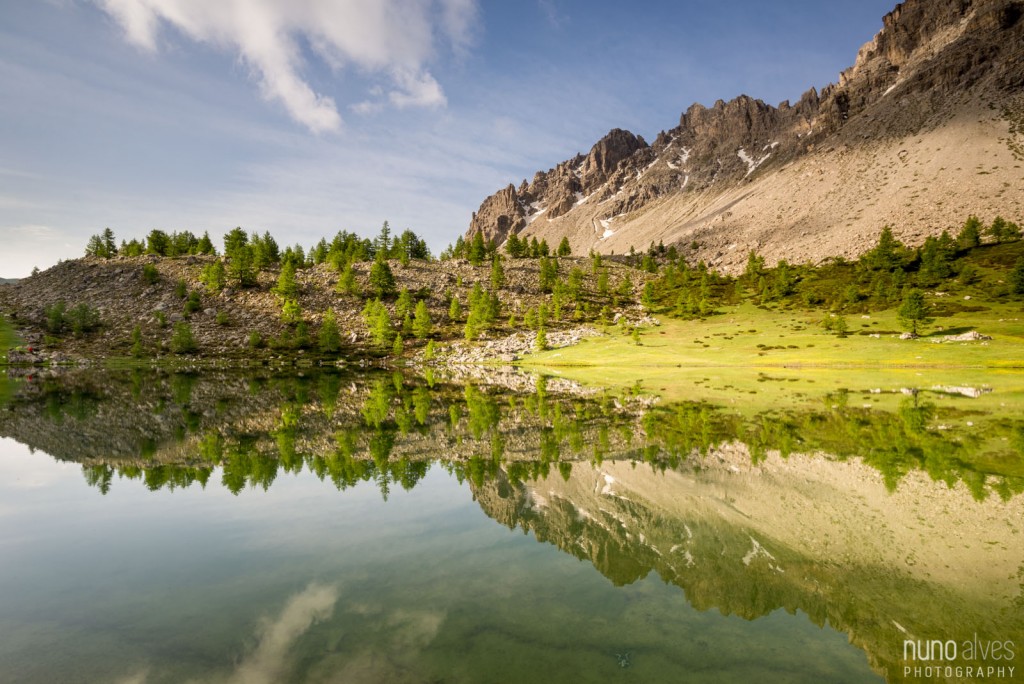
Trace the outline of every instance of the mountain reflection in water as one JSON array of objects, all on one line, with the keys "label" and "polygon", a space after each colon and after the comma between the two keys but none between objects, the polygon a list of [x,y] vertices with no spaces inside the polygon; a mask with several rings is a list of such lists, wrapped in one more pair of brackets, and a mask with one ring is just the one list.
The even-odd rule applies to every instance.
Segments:
[{"label": "mountain reflection in water", "polygon": [[[220,484],[234,495],[269,490],[286,475],[307,473],[341,491],[376,487],[382,500],[418,487],[437,466],[469,488],[476,503],[489,517],[592,565],[615,586],[646,592],[652,571],[696,608],[769,625],[779,611],[806,615],[814,625],[837,629],[866,654],[871,668],[891,681],[915,681],[904,676],[904,639],[1009,639],[1024,647],[1024,554],[1018,541],[1024,512],[1024,424],[1013,404],[1001,414],[998,390],[988,400],[944,391],[873,392],[874,404],[858,403],[856,390],[829,392],[784,410],[757,410],[698,401],[664,404],[643,396],[579,393],[560,381],[530,380],[530,391],[480,383],[463,385],[394,374],[175,374],[138,372],[69,374],[19,383],[0,415],[0,433],[63,462],[80,463],[87,483],[105,494],[138,479],[152,492]],[[320,624],[376,616],[394,625],[387,651],[404,629],[421,650],[441,639],[453,615],[409,605],[404,613],[346,604],[346,590],[324,579],[312,579],[278,604],[278,618],[265,617],[227,681],[274,681],[296,677],[292,650]],[[701,639],[687,663],[704,662],[725,681],[738,674],[706,651],[729,651],[725,643]],[[349,680],[380,673],[382,655],[371,652],[345,659]],[[388,657],[393,677],[423,666]],[[618,652],[620,665],[644,667],[641,655]],[[853,664],[826,675],[857,682]],[[664,663],[645,680],[672,676]],[[824,671],[808,666],[808,682]],[[525,655],[539,645],[519,644]],[[139,681],[162,681],[143,672]],[[459,670],[449,662],[437,672]]]}]

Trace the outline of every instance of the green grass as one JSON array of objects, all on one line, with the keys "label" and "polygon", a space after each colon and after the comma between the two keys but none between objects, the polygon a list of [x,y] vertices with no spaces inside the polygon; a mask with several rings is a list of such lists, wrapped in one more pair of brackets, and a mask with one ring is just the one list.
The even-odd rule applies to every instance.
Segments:
[{"label": "green grass", "polygon": [[16,346],[19,342],[18,338],[13,328],[4,317],[0,316],[0,360],[6,361],[6,351],[10,348]]},{"label": "green grass", "polygon": [[[0,365],[5,364],[7,359],[6,354],[8,349],[18,344],[18,338],[14,330],[4,318],[0,315]],[[7,378],[6,373],[0,374],[0,406],[6,404],[10,399],[13,393],[13,383]]]},{"label": "green grass", "polygon": [[[768,403],[780,399],[767,389],[774,385],[786,385],[788,391],[780,394],[790,398],[799,389],[817,395],[832,389],[895,389],[936,385],[975,386],[994,375],[1012,379],[1011,385],[1024,396],[1024,308],[1020,303],[988,305],[986,311],[960,313],[935,320],[918,340],[899,340],[895,309],[848,318],[851,334],[844,338],[825,333],[819,325],[820,313],[809,311],[767,311],[748,303],[719,309],[722,313],[703,320],[684,321],[664,318],[661,326],[644,329],[639,347],[628,337],[614,332],[605,337],[587,339],[577,345],[531,355],[520,363],[523,367],[597,385],[625,388],[638,386],[671,399],[698,398],[719,403],[744,395],[743,405],[766,403],[750,399],[764,394]],[[944,335],[972,330],[994,337],[988,343],[933,343]]]}]

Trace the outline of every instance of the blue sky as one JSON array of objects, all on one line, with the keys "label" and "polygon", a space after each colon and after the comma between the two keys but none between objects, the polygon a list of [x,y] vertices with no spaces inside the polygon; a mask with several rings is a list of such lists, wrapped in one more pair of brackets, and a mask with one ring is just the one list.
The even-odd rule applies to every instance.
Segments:
[{"label": "blue sky", "polygon": [[384,220],[425,236],[436,252],[462,232],[484,196],[587,149],[611,128],[626,128],[649,139],[678,123],[679,114],[694,102],[709,104],[745,93],[773,104],[834,81],[877,30],[894,0],[821,1],[681,0],[675,2],[534,0],[12,0],[0,3],[0,277],[18,277],[81,253],[88,236],[109,226],[121,237],[143,237],[150,229],[208,231],[216,240],[233,226],[270,231],[283,243],[308,245],[343,228],[373,235]]}]

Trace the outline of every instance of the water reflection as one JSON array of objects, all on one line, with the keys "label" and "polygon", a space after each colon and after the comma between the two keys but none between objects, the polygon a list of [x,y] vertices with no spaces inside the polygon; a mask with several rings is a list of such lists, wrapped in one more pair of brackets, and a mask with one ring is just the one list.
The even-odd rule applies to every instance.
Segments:
[{"label": "water reflection", "polygon": [[280,473],[298,473],[305,468],[342,490],[358,482],[376,480],[385,498],[392,487],[412,488],[424,475],[429,461],[440,458],[460,477],[480,484],[502,464],[513,481],[545,476],[553,466],[568,473],[572,462],[622,458],[646,461],[658,468],[673,468],[734,442],[745,445],[754,464],[770,454],[823,453],[841,460],[856,458],[878,470],[890,492],[910,473],[918,470],[951,487],[962,482],[978,501],[994,494],[1005,501],[1024,491],[1024,427],[1017,402],[993,401],[978,407],[975,399],[936,390],[831,392],[789,408],[752,411],[700,401],[651,404],[649,397],[572,392],[568,384],[538,378],[532,392],[512,391],[502,386],[443,384],[395,374],[358,377],[326,372],[299,375],[169,374],[137,372],[104,374],[72,373],[22,384],[0,416],[0,432],[61,459],[82,463],[88,483],[107,493],[116,477],[142,480],[151,489],[206,486],[214,468],[221,468],[221,484],[236,493],[247,487],[269,488]]},{"label": "water reflection", "polygon": [[[170,374],[132,372],[107,374],[73,373],[21,383],[0,416],[0,432],[64,462],[80,463],[88,484],[105,495],[135,479],[153,492],[205,488],[217,482],[236,497],[246,491],[266,492],[309,475],[342,491],[376,488],[382,501],[419,488],[438,467],[467,487],[486,516],[589,565],[622,591],[649,592],[652,573],[692,607],[767,625],[782,611],[843,632],[890,681],[905,681],[902,645],[905,638],[1010,639],[1024,647],[1024,554],[1021,550],[1024,426],[1015,404],[996,393],[972,396],[941,390],[842,391],[807,397],[798,407],[759,409],[701,401],[658,403],[645,396],[580,393],[565,383],[537,378],[528,392],[502,384],[457,384],[391,374],[358,377],[313,371],[303,375]],[[461,614],[450,599],[422,603],[414,590],[403,606],[378,598],[381,586],[359,590],[322,577],[290,591],[257,625],[233,672],[220,674],[216,681],[336,680],[425,679],[417,674],[440,641],[486,643],[463,679],[473,681],[502,640],[492,641],[477,611]],[[720,643],[696,636],[687,647],[686,665],[713,663],[724,682],[743,671],[718,657],[752,638],[727,628]],[[807,681],[864,677],[852,661],[835,671],[807,665]],[[652,653],[626,645],[603,648],[604,657],[623,656],[630,667],[652,662]],[[530,653],[555,635],[510,633],[503,622],[504,640]],[[425,596],[466,571],[450,569],[416,584]],[[309,640],[319,654],[297,679],[294,652]],[[365,649],[348,642],[338,621],[376,635]],[[817,646],[806,643],[785,667],[789,677]],[[526,550],[503,559],[502,573],[521,567]],[[132,675],[140,681],[163,681],[144,666]],[[435,661],[435,672],[448,674],[457,663]],[[562,652],[551,652],[552,664],[574,660]],[[658,676],[678,671],[662,662]],[[419,548],[417,563],[434,556]],[[410,578],[396,576],[389,592]],[[456,624],[470,635],[452,636]]]}]

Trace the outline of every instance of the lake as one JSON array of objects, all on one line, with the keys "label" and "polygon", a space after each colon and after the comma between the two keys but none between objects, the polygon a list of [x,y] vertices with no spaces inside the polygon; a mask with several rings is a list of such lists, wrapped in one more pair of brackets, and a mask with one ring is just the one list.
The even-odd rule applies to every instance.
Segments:
[{"label": "lake", "polygon": [[823,373],[707,371],[672,376],[673,399],[659,399],[643,391],[589,391],[566,381],[500,370],[472,380],[383,372],[261,371],[256,372],[74,371],[10,379],[0,393],[0,678],[13,682],[722,682],[1021,681],[1024,640],[1024,379],[1010,372],[961,378]]}]

